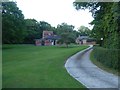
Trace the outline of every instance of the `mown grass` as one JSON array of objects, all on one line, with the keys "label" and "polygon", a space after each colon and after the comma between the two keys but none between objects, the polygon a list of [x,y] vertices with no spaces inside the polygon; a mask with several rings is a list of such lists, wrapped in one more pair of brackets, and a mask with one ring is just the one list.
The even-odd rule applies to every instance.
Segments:
[{"label": "mown grass", "polygon": [[94,55],[93,50],[90,54],[90,60],[97,66],[103,70],[107,71],[108,72],[113,74],[118,75],[120,76],[120,72],[117,72],[119,71],[112,68],[109,68],[100,62],[98,61],[94,58]]},{"label": "mown grass", "polygon": [[69,57],[79,51],[84,49],[88,47],[89,46],[81,46],[66,48],[54,46],[41,46],[23,45],[3,45],[3,63],[2,61],[3,67],[3,78],[2,76],[3,82],[2,81],[3,88],[85,88],[85,86],[84,86],[70,76],[67,72],[64,66],[65,62],[67,59]]}]

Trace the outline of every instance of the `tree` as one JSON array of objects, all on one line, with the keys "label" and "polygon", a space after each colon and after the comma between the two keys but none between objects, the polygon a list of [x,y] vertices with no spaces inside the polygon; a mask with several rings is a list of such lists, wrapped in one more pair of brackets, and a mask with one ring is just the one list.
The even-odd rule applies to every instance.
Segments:
[{"label": "tree", "polygon": [[91,31],[88,27],[82,26],[80,26],[80,28],[78,30],[81,36],[90,36],[91,35]]},{"label": "tree", "polygon": [[51,28],[51,26],[48,22],[42,21],[39,22],[40,25],[40,29],[43,30],[50,30]]},{"label": "tree", "polygon": [[66,23],[60,23],[62,24],[58,24],[57,27],[57,33],[60,34],[62,33],[60,32],[64,33],[62,32],[67,33],[73,32],[74,26],[73,25],[69,25]]},{"label": "tree", "polygon": [[119,24],[120,20],[119,22],[120,14],[120,2],[105,2],[107,3],[101,2],[78,2],[78,0],[75,1],[77,2],[74,2],[74,5],[77,10],[82,9],[86,9],[87,7],[90,11],[91,13],[92,11],[92,17],[93,15],[94,19],[91,23],[93,25],[94,25],[92,32],[93,37],[94,37],[98,40],[96,41],[100,41],[100,38],[103,38],[103,47],[110,48],[115,48],[120,49],[120,38],[119,40],[120,36],[120,32],[119,30],[120,30]]},{"label": "tree", "polygon": [[66,44],[67,48],[70,43],[75,43],[75,39],[79,36],[79,32],[78,32],[74,30],[74,26],[73,25],[69,25],[66,23],[60,23],[62,24],[58,24],[56,30],[57,35],[61,36],[61,38],[58,42],[62,44]]},{"label": "tree", "polygon": [[69,44],[74,42],[75,40],[72,34],[66,33],[62,33],[61,35],[61,39],[59,40],[58,41],[59,44],[65,44],[67,48]]},{"label": "tree", "polygon": [[[40,35],[40,34],[42,34],[38,32],[39,28],[39,26],[38,22],[34,19],[25,19],[26,30],[27,34],[24,40],[24,43],[34,43],[34,39],[42,37]],[[38,35],[38,34],[39,34],[39,35]]]},{"label": "tree", "polygon": [[16,4],[17,3],[10,1],[12,2],[2,2],[2,8],[3,6],[2,13],[2,37],[3,35],[2,39],[3,43],[22,43],[24,39],[24,38],[26,35],[25,28],[24,15],[23,15],[21,10],[19,10],[19,9]]},{"label": "tree", "polygon": [[61,36],[63,33],[67,33],[75,35],[72,37],[77,37],[78,34],[77,31],[74,30],[74,26],[73,25],[69,25],[66,23],[60,23],[62,24],[58,24],[56,30],[57,35]]}]

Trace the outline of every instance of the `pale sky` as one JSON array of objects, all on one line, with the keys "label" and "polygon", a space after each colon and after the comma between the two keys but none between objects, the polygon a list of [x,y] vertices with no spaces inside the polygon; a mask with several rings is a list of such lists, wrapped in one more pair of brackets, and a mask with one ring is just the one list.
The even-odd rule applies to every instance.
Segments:
[{"label": "pale sky", "polygon": [[88,10],[81,10],[77,11],[75,8],[74,6],[73,8],[73,2],[76,0],[15,0],[17,3],[17,5],[24,15],[26,19],[29,18],[33,19],[33,18],[37,20],[38,21],[45,21],[49,23],[50,24],[55,27],[59,24],[63,23],[64,22],[70,25],[74,25],[76,29],[82,25],[86,26],[91,29],[93,28],[87,23],[89,23],[93,20],[92,15]]}]

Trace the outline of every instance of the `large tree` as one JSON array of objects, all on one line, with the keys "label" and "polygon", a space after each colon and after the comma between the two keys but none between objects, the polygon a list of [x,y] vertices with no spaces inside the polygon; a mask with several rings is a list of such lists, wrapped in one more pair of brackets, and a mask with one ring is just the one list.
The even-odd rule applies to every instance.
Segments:
[{"label": "large tree", "polygon": [[61,38],[58,42],[62,44],[66,44],[66,45],[68,48],[68,44],[73,43],[75,43],[75,39],[77,38],[78,34],[78,32],[74,30],[74,26],[73,25],[69,25],[66,23],[62,23],[57,25],[57,30],[56,28],[57,35],[61,36]]},{"label": "large tree", "polygon": [[120,2],[105,2],[107,3],[101,2],[79,2],[79,0],[76,0],[76,2],[74,2],[74,5],[77,10],[82,9],[86,9],[88,8],[92,14],[94,18],[94,20],[90,23],[93,25],[94,25],[92,32],[93,36],[98,40],[96,41],[100,41],[100,38],[103,38],[103,47],[110,48],[120,48],[120,43],[119,45],[120,39],[119,41],[120,35],[120,22],[119,24],[120,20],[119,22],[120,14]]},{"label": "large tree", "polygon": [[57,27],[57,34],[59,34],[59,35],[63,33],[69,33],[73,32],[74,28],[74,26],[73,25],[69,25],[66,23],[60,23],[62,24],[58,24]]},{"label": "large tree", "polygon": [[88,27],[82,26],[80,26],[80,28],[78,30],[81,36],[90,36],[91,35],[91,31]]},{"label": "large tree", "polygon": [[3,38],[2,39],[3,43],[22,43],[26,34],[25,29],[24,15],[23,15],[21,10],[19,10],[19,9],[16,4],[17,3],[10,1],[12,2],[2,2],[2,8],[3,6],[2,13],[2,34]]},{"label": "large tree", "polygon": [[72,35],[74,39],[79,35],[77,31],[75,29],[74,31],[74,26],[73,25],[69,25],[66,23],[60,23],[62,24],[58,24],[56,30],[57,35],[61,36],[63,33],[68,33]]},{"label": "large tree", "polygon": [[24,40],[24,43],[34,43],[34,39],[38,38],[42,37],[40,36],[41,32],[40,33],[37,31],[41,31],[39,29],[39,23],[34,19],[25,19],[26,30],[27,34]]}]

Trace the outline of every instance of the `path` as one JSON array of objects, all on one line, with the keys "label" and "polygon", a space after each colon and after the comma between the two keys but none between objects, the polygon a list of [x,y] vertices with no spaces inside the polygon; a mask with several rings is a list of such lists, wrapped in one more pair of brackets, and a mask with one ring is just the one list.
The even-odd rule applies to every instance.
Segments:
[{"label": "path", "polygon": [[[92,63],[89,58],[90,54],[90,52],[93,50],[90,50],[88,51],[82,55],[80,55],[82,56],[78,58],[78,54],[80,56],[79,54],[80,52],[76,54],[67,60],[66,65],[65,63],[65,67],[70,75],[74,77],[74,78],[80,82],[88,88],[118,88],[119,85],[118,84],[118,76],[116,76],[112,74],[102,70]],[[119,79],[120,81],[120,76]]]}]

